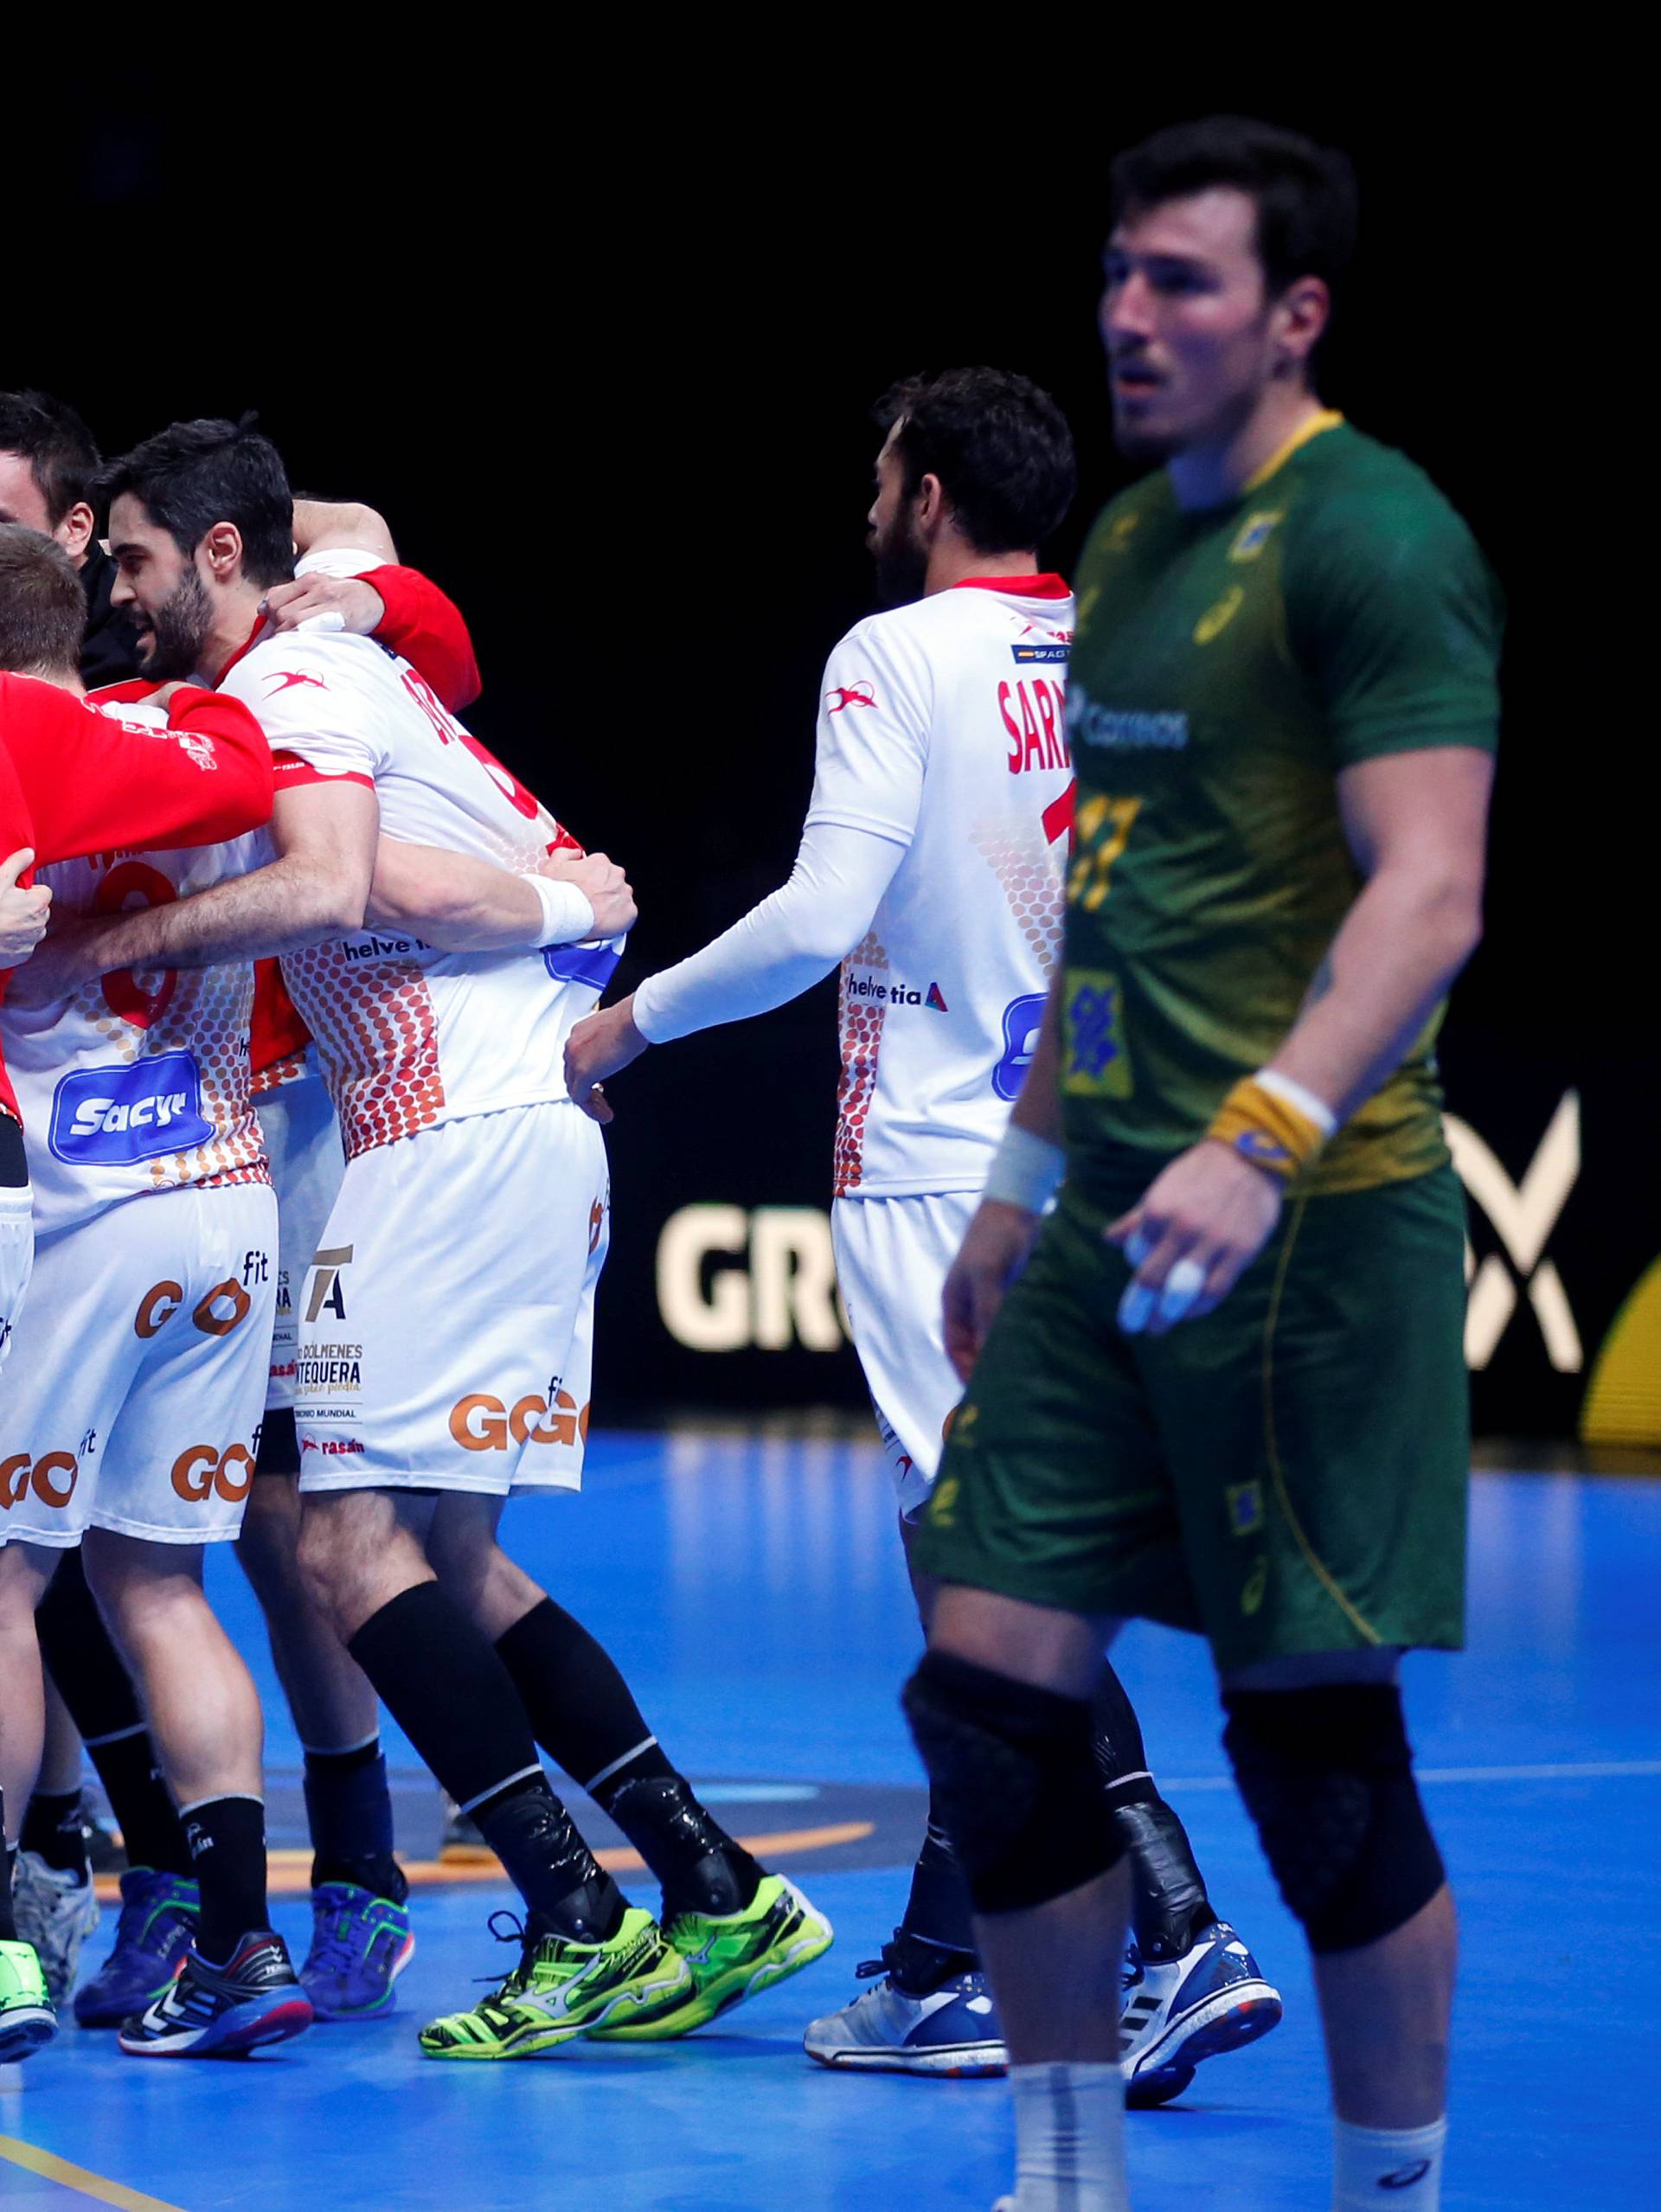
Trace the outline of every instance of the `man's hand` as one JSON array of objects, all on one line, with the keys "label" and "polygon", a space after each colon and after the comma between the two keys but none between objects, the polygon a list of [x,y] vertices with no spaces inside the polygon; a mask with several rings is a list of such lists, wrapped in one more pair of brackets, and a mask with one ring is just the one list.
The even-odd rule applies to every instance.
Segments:
[{"label": "man's hand", "polygon": [[558,851],[545,856],[538,867],[540,875],[572,884],[587,898],[594,913],[596,936],[608,937],[626,933],[638,916],[632,888],[622,869],[602,852],[577,856]]},{"label": "man's hand", "polygon": [[105,971],[88,953],[98,925],[98,919],[61,913],[53,926],[8,984],[6,996],[8,1006],[37,1007],[54,1003]]},{"label": "man's hand", "polygon": [[961,1247],[946,1279],[943,1298],[946,1351],[959,1380],[967,1383],[984,1341],[1010,1287],[1027,1261],[1042,1216],[1002,1200],[983,1200],[970,1222]]},{"label": "man's hand", "polygon": [[10,969],[29,959],[45,933],[49,915],[52,891],[41,884],[20,889],[17,880],[35,861],[35,849],[23,847],[0,862],[0,970]]},{"label": "man's hand", "polygon": [[1278,1178],[1250,1164],[1222,1142],[1207,1138],[1180,1155],[1158,1176],[1140,1202],[1102,1233],[1119,1247],[1136,1271],[1119,1305],[1118,1324],[1128,1333],[1163,1334],[1181,1319],[1200,1318],[1215,1308],[1266,1244],[1279,1217],[1284,1188]]},{"label": "man's hand", "polygon": [[317,574],[270,587],[260,606],[276,634],[297,631],[311,618],[328,613],[338,616],[338,626],[356,634],[371,635],[385,619],[385,603],[372,585],[363,580]]},{"label": "man's hand", "polygon": [[604,1079],[635,1061],[649,1046],[633,1022],[632,995],[580,1020],[574,1028],[565,1049],[565,1070],[568,1095],[592,1118],[605,1124],[614,1117],[601,1087]]}]

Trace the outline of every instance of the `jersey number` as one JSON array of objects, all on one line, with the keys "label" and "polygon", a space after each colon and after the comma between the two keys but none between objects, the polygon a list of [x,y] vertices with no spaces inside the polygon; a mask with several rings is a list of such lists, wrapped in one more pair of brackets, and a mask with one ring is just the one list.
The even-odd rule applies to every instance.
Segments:
[{"label": "jersey number", "polygon": [[1075,829],[1075,855],[1068,874],[1068,899],[1091,912],[1100,907],[1108,894],[1112,869],[1123,852],[1143,802],[1139,798],[1116,799],[1100,795],[1089,798],[1078,811]]},{"label": "jersey number", "polygon": [[[134,1027],[146,1029],[163,1014],[177,988],[177,971],[164,969],[155,991],[145,991],[132,970],[106,973],[101,979],[102,997],[112,1013]],[[119,913],[136,899],[144,906],[155,906],[173,902],[178,896],[175,886],[158,870],[143,861],[131,860],[116,866],[99,883],[93,901],[95,912]]]},{"label": "jersey number", "polygon": [[406,666],[401,673],[404,683],[445,744],[459,742],[478,760],[518,812],[529,820],[537,821],[542,811],[537,801],[480,741],[450,715],[429,685],[413,668]]}]

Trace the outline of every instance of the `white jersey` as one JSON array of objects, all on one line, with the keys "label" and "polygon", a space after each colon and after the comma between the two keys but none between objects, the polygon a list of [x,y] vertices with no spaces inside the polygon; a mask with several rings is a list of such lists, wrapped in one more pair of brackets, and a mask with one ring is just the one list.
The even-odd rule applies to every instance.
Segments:
[{"label": "white jersey", "polygon": [[[136,1195],[172,1189],[269,1182],[260,1132],[250,1104],[248,1025],[254,980],[251,962],[196,970],[149,969],[114,972],[84,984],[66,998],[35,1009],[8,1003],[0,1014],[5,1057],[25,1117],[36,1236],[55,1235]],[[42,867],[37,878],[53,891],[55,913],[80,915],[170,902],[249,870],[271,856],[263,831],[221,844],[173,851],[112,851]],[[123,721],[166,727],[167,713],[138,699],[113,697],[93,702]]]},{"label": "white jersey", "polygon": [[[315,1040],[338,1116],[346,1157],[453,1119],[527,1104],[566,1100],[562,1048],[572,1025],[593,1008],[618,962],[620,939],[519,952],[448,954],[404,932],[365,929],[345,939],[283,957],[284,980]],[[369,637],[309,628],[255,641],[229,665],[219,687],[247,703],[265,728],[277,757],[277,788],[345,777],[375,788],[382,834],[408,843],[443,847],[529,874],[555,844],[574,845],[548,813],[446,708],[412,665]]]},{"label": "white jersey", "polygon": [[1058,576],[972,581],[862,621],[839,644],[827,664],[818,725],[816,784],[807,822],[862,829],[907,847],[866,937],[842,965],[840,1000],[841,1076],[833,1187],[838,1197],[904,1196],[978,1189],[1032,1055],[1060,929],[1074,779],[1062,711],[1074,601]]}]

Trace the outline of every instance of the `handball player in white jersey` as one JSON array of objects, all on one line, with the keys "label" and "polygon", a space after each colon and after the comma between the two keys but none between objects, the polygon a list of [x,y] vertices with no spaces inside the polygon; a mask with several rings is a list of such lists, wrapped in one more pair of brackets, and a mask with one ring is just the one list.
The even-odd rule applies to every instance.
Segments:
[{"label": "handball player in white jersey", "polygon": [[[1064,520],[1077,484],[1070,433],[1053,400],[1022,376],[978,368],[901,383],[884,398],[869,541],[887,611],[859,622],[830,656],[820,690],[814,791],[790,882],[706,948],[575,1027],[566,1057],[571,1097],[595,1112],[593,1088],[647,1048],[783,1004],[840,965],[841,1072],[832,1222],[838,1278],[895,1486],[903,1535],[927,1500],[960,1388],[944,1350],[942,1290],[1027,1069],[1058,946],[1074,783],[1062,708],[1074,604],[1064,580],[1040,570],[1037,549]],[[1130,1702],[1104,1661],[1096,1757],[1137,1869],[1137,1939],[1126,2004],[1125,2064],[1132,2102],[1162,2103],[1187,2086],[1211,2021],[1251,1997],[1266,2029],[1280,2010],[1237,1935],[1212,1910],[1180,1823],[1155,1790]],[[868,1992],[807,2029],[808,2054],[832,2068],[952,2074],[1002,2070],[1006,2053],[974,1948],[967,1890],[933,1810],[907,1908]]]},{"label": "handball player in white jersey", "polygon": [[[494,1995],[422,2032],[429,2056],[478,2060],[527,2056],[579,2034],[647,2039],[683,2033],[806,1964],[830,1943],[830,1928],[788,1882],[764,1871],[709,1817],[651,1734],[608,1655],[497,1546],[496,1527],[510,1490],[578,1488],[587,1424],[593,1296],[607,1242],[604,1143],[564,1095],[564,1039],[609,978],[634,907],[619,870],[581,850],[395,651],[347,629],[273,632],[240,552],[248,532],[293,519],[281,458],[250,422],[175,424],[114,467],[112,542],[143,621],[195,625],[197,665],[260,715],[277,765],[272,863],[187,901],[90,926],[56,956],[93,971],[158,962],[185,968],[275,953],[320,1055],[338,1118],[347,1165],[302,1293],[297,1359],[303,1571],[343,1641],[434,1773],[499,1856],[529,1907],[519,1965]],[[664,1885],[665,1928],[627,1902],[594,1860],[541,1770],[538,1741],[606,1806]],[[201,525],[205,485],[221,520]]]}]

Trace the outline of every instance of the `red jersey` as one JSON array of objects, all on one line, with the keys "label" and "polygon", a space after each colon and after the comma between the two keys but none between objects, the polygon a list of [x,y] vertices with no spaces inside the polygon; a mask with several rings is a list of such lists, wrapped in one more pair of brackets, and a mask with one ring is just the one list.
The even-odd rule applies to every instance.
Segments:
[{"label": "red jersey", "polygon": [[[124,723],[56,685],[27,676],[0,672],[0,855],[32,845],[40,865],[113,850],[211,845],[246,834],[269,821],[273,785],[269,746],[253,713],[234,698],[193,686],[181,687],[170,702],[167,728]],[[0,1110],[16,1114],[16,1100],[0,1062]]]}]

